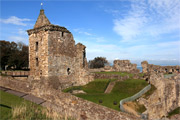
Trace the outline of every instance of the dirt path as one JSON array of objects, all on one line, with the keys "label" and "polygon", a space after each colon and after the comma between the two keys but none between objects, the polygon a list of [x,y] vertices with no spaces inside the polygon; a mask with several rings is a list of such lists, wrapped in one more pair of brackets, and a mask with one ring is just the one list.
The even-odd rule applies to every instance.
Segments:
[{"label": "dirt path", "polygon": [[123,106],[126,111],[133,114],[134,115],[138,117],[140,117],[140,115],[135,111],[136,107],[136,105],[135,104],[131,102],[126,102],[128,103],[124,103]]},{"label": "dirt path", "polygon": [[106,89],[104,93],[110,93],[112,90],[116,82],[117,81],[112,81],[114,82],[110,82]]}]

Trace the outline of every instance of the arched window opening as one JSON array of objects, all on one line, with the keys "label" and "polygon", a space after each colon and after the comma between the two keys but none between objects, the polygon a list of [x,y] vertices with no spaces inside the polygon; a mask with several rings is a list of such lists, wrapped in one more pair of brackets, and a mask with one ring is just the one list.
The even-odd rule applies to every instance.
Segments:
[{"label": "arched window opening", "polygon": [[70,72],[70,68],[67,69],[67,73],[69,76]]}]

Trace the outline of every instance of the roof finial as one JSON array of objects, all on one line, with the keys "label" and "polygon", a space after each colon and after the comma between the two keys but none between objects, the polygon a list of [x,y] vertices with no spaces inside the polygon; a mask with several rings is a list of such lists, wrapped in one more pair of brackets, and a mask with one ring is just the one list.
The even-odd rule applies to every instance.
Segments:
[{"label": "roof finial", "polygon": [[41,3],[41,9],[43,9],[43,3]]}]

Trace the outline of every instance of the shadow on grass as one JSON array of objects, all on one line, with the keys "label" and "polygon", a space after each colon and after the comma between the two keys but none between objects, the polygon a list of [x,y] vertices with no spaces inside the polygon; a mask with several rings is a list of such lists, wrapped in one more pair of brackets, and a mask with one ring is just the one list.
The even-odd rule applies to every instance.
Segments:
[{"label": "shadow on grass", "polygon": [[12,109],[12,108],[6,105],[0,104],[0,107],[4,107],[7,108]]}]

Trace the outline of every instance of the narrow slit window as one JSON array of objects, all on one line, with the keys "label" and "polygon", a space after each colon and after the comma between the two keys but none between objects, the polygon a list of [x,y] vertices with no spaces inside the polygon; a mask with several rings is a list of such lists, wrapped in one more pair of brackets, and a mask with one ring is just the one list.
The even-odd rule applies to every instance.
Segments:
[{"label": "narrow slit window", "polygon": [[64,32],[62,32],[62,38],[64,36]]},{"label": "narrow slit window", "polygon": [[36,59],[36,67],[40,66],[39,65],[39,62],[37,57]]},{"label": "narrow slit window", "polygon": [[36,53],[38,50],[38,42],[36,42]]},{"label": "narrow slit window", "polygon": [[83,67],[85,67],[85,64],[86,52],[84,48],[83,55]]}]

